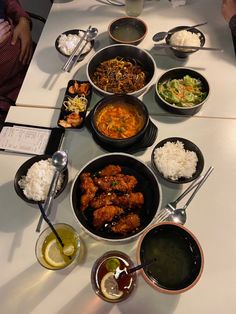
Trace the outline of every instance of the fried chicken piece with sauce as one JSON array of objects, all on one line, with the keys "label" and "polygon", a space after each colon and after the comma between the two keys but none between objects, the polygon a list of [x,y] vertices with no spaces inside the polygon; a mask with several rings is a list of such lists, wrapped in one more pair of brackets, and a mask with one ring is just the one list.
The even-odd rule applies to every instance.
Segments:
[{"label": "fried chicken piece with sauce", "polygon": [[140,219],[138,215],[133,213],[131,213],[127,215],[120,218],[116,225],[112,226],[111,228],[113,232],[121,234],[126,234],[137,229],[140,225]]},{"label": "fried chicken piece with sauce", "polygon": [[128,208],[133,208],[131,209],[137,208],[141,208],[144,203],[144,198],[142,193],[140,192],[133,192],[122,195],[117,195],[115,192],[107,193],[104,192],[94,198],[90,203],[91,207],[96,209],[105,206],[110,205],[114,205],[122,207],[127,209]]},{"label": "fried chicken piece with sauce", "polygon": [[121,173],[122,170],[120,166],[116,165],[109,165],[107,166],[99,172],[99,175],[102,177],[109,176],[113,176],[118,174]]},{"label": "fried chicken piece with sauce", "polygon": [[114,205],[118,205],[118,204],[122,207],[134,209],[135,208],[141,208],[144,203],[144,197],[142,193],[140,192],[130,192],[132,193],[127,193],[123,195],[119,195],[114,199],[113,203]]},{"label": "fried chicken piece with sauce", "polygon": [[91,177],[90,178],[90,173],[82,173],[80,176],[80,178],[81,182],[80,187],[83,192],[83,193],[80,200],[80,207],[81,211],[84,211],[87,207],[92,199],[94,198],[96,193],[98,189],[98,187],[96,187]]},{"label": "fried chicken piece with sauce", "polygon": [[109,193],[103,192],[97,196],[90,202],[90,206],[95,209],[99,209],[98,208],[110,205],[114,205],[114,201],[117,196],[115,193]]},{"label": "fried chicken piece with sauce", "polygon": [[105,206],[95,210],[93,213],[93,223],[94,227],[99,229],[100,228],[107,222],[111,222],[115,216],[117,216],[123,213],[124,213],[124,211],[121,207],[115,206]]},{"label": "fried chicken piece with sauce", "polygon": [[134,176],[122,174],[118,174],[115,176],[109,176],[98,178],[94,178],[94,182],[98,187],[104,191],[109,192],[114,191],[118,191],[126,193],[132,190],[136,185],[138,181],[137,180]]}]

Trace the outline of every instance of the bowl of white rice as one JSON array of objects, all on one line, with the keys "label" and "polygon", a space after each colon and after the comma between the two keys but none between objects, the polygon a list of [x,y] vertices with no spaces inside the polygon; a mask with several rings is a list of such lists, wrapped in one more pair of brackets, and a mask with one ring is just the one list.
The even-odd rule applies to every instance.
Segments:
[{"label": "bowl of white rice", "polygon": [[[73,29],[64,32],[60,34],[57,38],[55,42],[55,46],[58,52],[65,57],[69,57],[72,53],[76,46],[79,42],[83,36],[85,32],[85,30],[77,29]],[[90,41],[89,41],[80,57],[78,61],[79,61],[83,60],[86,55],[91,51],[94,45],[94,40]],[[84,40],[81,45],[81,49],[84,46],[85,42]]]},{"label": "bowl of white rice", "polygon": [[[55,168],[52,164],[50,155],[38,155],[29,159],[24,163],[20,167],[17,172],[15,176],[14,183],[14,187],[17,194],[20,198],[27,202],[32,204],[36,204],[39,202],[44,202],[47,196],[54,172],[55,172]],[[68,180],[68,169],[66,168],[62,173],[59,178],[55,197],[58,197],[66,187]]]},{"label": "bowl of white rice", "polygon": [[176,137],[170,137],[172,138],[167,138],[159,142],[154,148],[152,152],[151,160],[152,166],[159,177],[160,177],[166,181],[177,184],[182,184],[190,182],[198,178],[203,170],[204,166],[204,158],[202,153],[200,149],[192,142],[184,138]]},{"label": "bowl of white rice", "polygon": [[[183,46],[190,46],[203,47],[205,43],[205,37],[203,33],[199,30],[196,28],[191,28],[193,29],[186,31],[188,30],[184,30],[190,26],[179,26],[169,30],[170,34],[169,33],[165,40],[167,44]],[[199,50],[200,49],[176,48],[170,48],[177,57],[181,58],[185,58],[189,56],[191,54]]]}]

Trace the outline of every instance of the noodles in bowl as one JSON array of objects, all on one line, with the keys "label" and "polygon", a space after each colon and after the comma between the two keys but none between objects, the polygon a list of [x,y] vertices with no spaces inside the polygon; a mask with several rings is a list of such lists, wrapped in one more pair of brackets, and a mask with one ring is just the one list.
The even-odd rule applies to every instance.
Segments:
[{"label": "noodles in bowl", "polygon": [[151,55],[146,51],[133,45],[117,44],[115,45],[108,46],[98,51],[89,61],[87,65],[87,70],[86,70],[88,79],[93,87],[100,93],[104,95],[121,94],[126,94],[136,96],[136,97],[144,93],[150,86],[155,73],[156,66],[155,61]]}]

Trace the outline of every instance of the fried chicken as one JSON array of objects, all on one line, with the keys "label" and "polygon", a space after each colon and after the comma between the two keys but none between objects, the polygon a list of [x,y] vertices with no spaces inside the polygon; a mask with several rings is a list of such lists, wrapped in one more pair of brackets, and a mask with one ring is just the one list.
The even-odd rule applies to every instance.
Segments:
[{"label": "fried chicken", "polygon": [[114,176],[120,173],[121,173],[122,170],[120,166],[116,165],[109,165],[107,166],[99,172],[99,174],[101,177],[110,176]]},{"label": "fried chicken", "polygon": [[132,190],[136,185],[138,181],[137,180],[134,176],[127,175],[123,174],[118,174],[115,176],[108,176],[99,178],[95,177],[94,182],[98,187],[104,191],[109,192],[114,191],[118,191],[126,193]]},{"label": "fried chicken", "polygon": [[123,213],[124,213],[124,211],[121,207],[115,206],[105,206],[95,210],[93,213],[93,223],[94,227],[99,229],[100,228],[107,222],[111,222],[115,216],[117,216]]},{"label": "fried chicken", "polygon": [[135,193],[133,192],[127,193],[123,195],[117,195],[115,192],[107,193],[104,192],[94,198],[90,203],[91,207],[96,209],[104,206],[111,205],[116,205],[121,207],[134,209],[135,208],[141,208],[144,203],[144,198],[142,193],[140,192]]},{"label": "fried chicken", "polygon": [[101,207],[103,207],[109,205],[114,205],[114,201],[116,197],[117,197],[115,193],[109,193],[103,192],[97,196],[90,202],[90,206],[93,208],[97,209]]},{"label": "fried chicken", "polygon": [[90,173],[82,173],[80,177],[81,182],[80,187],[83,193],[80,200],[80,207],[81,211],[84,211],[87,207],[88,206],[90,201],[94,198],[96,193],[98,189],[98,187],[96,187],[91,177],[90,178]]},{"label": "fried chicken", "polygon": [[125,216],[121,217],[119,221],[115,225],[111,227],[112,231],[116,233],[125,234],[129,232],[133,231],[139,227],[140,225],[140,219],[138,215],[133,213],[132,213]]}]

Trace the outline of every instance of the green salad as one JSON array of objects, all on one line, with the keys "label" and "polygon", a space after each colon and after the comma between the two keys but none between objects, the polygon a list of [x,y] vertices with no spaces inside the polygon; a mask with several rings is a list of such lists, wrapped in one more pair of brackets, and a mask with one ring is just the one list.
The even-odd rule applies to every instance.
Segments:
[{"label": "green salad", "polygon": [[175,105],[179,107],[192,107],[202,102],[206,97],[207,93],[203,91],[203,86],[202,82],[198,79],[190,77],[189,75],[185,75],[182,79],[176,79],[168,80],[162,83],[158,83],[158,91],[161,97],[166,101],[171,104]]}]

